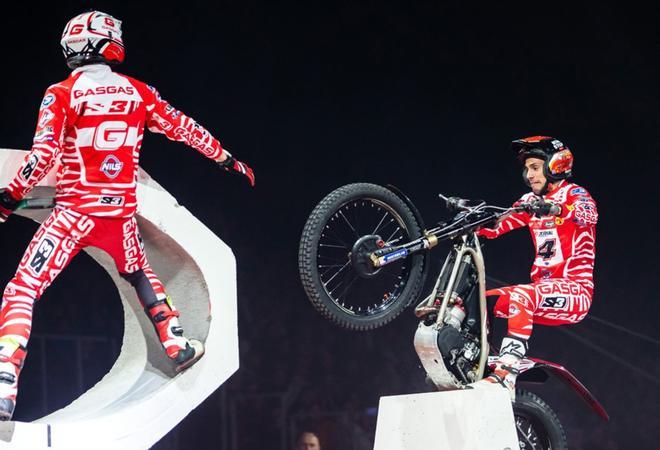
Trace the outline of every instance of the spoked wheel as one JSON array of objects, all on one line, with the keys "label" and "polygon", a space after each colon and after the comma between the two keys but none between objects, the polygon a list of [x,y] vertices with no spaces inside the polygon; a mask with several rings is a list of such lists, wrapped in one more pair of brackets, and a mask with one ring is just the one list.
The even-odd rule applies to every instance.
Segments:
[{"label": "spoked wheel", "polygon": [[302,233],[299,255],[299,269],[303,285],[310,300],[316,309],[337,325],[350,329],[365,330],[376,328],[389,322],[417,297],[423,281],[423,258],[421,254],[404,258],[380,268],[375,268],[367,255],[382,247],[406,243],[421,236],[421,230],[413,214],[405,203],[390,190],[374,184],[358,183],[338,188],[323,199],[312,212]]},{"label": "spoked wheel", "polygon": [[521,450],[567,450],[567,441],[565,432],[555,412],[540,398],[534,394],[521,389],[516,389],[516,400],[513,406],[515,423],[519,444]]}]

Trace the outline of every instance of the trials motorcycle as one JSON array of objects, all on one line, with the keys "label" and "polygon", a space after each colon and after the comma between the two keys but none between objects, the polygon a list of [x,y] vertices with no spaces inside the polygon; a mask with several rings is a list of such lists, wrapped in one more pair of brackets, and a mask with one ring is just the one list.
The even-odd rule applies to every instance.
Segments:
[{"label": "trials motorcycle", "polygon": [[[309,299],[318,312],[338,326],[354,330],[371,330],[389,323],[408,306],[417,302],[414,312],[420,320],[414,339],[414,345],[429,382],[438,390],[462,389],[488,375],[494,367],[498,352],[489,344],[490,322],[487,309],[485,265],[477,230],[517,211],[530,211],[534,205],[523,203],[506,209],[480,202],[439,195],[453,215],[448,222],[426,229],[420,213],[408,197],[395,187],[364,183],[347,184],[331,192],[314,208],[303,229],[299,251],[299,270],[302,283]],[[567,449],[566,434],[556,414],[544,400],[529,391],[517,387],[513,410],[520,449]],[[518,382],[544,382],[552,374],[574,389],[601,418],[609,420],[606,410],[573,375],[561,365],[526,356],[522,361]],[[451,248],[429,294],[419,301],[430,267],[430,250],[442,241],[450,241]]]}]

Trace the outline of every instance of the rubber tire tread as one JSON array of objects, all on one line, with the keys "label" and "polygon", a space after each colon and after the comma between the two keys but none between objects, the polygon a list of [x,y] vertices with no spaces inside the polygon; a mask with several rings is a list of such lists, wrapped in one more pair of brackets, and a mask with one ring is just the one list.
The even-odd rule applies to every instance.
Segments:
[{"label": "rubber tire tread", "polygon": [[513,406],[514,417],[517,411],[522,411],[533,417],[544,427],[549,439],[552,450],[568,450],[567,437],[565,431],[557,415],[546,402],[536,395],[524,389],[516,388],[516,400]]},{"label": "rubber tire tread", "polygon": [[332,301],[321,284],[316,263],[318,251],[318,242],[322,232],[330,218],[346,203],[364,198],[373,198],[384,202],[400,215],[412,239],[420,237],[422,232],[412,211],[395,193],[384,187],[369,183],[354,183],[337,188],[329,194],[314,208],[305,225],[301,237],[298,262],[301,281],[308,297],[315,309],[324,317],[333,323],[343,328],[361,331],[376,329],[390,322],[418,297],[423,281],[424,254],[413,255],[408,281],[399,298],[381,313],[365,317],[354,316],[345,312]]}]

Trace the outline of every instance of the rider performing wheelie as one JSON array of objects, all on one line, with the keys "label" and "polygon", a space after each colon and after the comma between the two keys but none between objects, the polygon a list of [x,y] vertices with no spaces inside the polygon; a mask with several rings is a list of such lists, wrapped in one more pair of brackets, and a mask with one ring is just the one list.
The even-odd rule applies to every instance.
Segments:
[{"label": "rider performing wheelie", "polygon": [[41,225],[27,249],[14,276],[5,289],[0,314],[0,420],[9,420],[14,412],[19,374],[24,362],[30,332],[34,303],[80,250],[89,246],[101,248],[113,257],[120,275],[135,288],[139,299],[154,327],[167,355],[179,371],[189,367],[204,354],[202,342],[186,338],[178,320],[179,313],[147,261],[135,217],[137,204],[136,191],[140,150],[145,125],[150,131],[164,134],[171,140],[182,142],[215,161],[225,170],[245,176],[253,187],[255,181],[253,171],[245,164],[233,158],[207,130],[162,99],[156,90],[140,81],[112,71],[110,66],[124,61],[121,22],[108,14],[93,11],[78,15],[68,22],[62,35],[61,44],[68,65],[73,71],[67,79],[48,87],[42,102],[32,148],[10,185],[0,191],[0,222],[4,222],[37,183],[58,163],[56,190],[56,205],[48,219]]},{"label": "rider performing wheelie", "polygon": [[508,331],[502,342],[495,368],[491,375],[474,384],[479,386],[500,385],[508,388],[513,399],[515,392],[515,383],[522,359],[525,355],[534,324],[553,326],[578,323],[586,316],[591,305],[594,285],[593,272],[595,253],[595,227],[598,216],[595,202],[585,188],[566,181],[571,175],[573,156],[569,149],[559,140],[544,136],[535,136],[513,141],[512,147],[523,166],[523,179],[533,191],[526,194],[515,204],[536,203],[533,214],[528,212],[517,212],[499,221],[494,228],[482,228],[477,235],[493,239],[515,229],[525,226],[529,227],[536,250],[536,254],[531,273],[532,283],[493,289],[486,292],[487,296],[498,296],[494,309],[495,317],[508,318]]}]

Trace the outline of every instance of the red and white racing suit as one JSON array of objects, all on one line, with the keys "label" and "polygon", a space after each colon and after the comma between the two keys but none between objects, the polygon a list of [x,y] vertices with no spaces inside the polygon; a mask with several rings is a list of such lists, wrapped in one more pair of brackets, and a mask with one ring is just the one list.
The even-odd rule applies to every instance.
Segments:
[{"label": "red and white racing suit", "polygon": [[136,288],[139,298],[153,322],[168,355],[173,359],[186,344],[177,320],[178,313],[167,299],[163,285],[152,272],[144,252],[135,219],[138,162],[145,125],[152,132],[162,133],[172,140],[183,142],[212,160],[219,160],[224,151],[221,145],[207,130],[163,100],[155,89],[139,81],[112,71],[107,65],[95,64],[75,69],[67,79],[48,88],[42,102],[32,148],[7,190],[14,199],[20,200],[45,176],[57,161],[61,162],[57,173],[56,205],[50,217],[42,224],[29,245],[14,276],[5,289],[0,317],[0,363],[10,361],[20,369],[30,334],[33,304],[80,250],[88,246],[100,247],[113,257],[120,274]]},{"label": "red and white racing suit", "polygon": [[[585,188],[561,180],[543,199],[561,206],[562,211],[559,216],[536,217],[525,212],[513,214],[500,221],[493,230],[486,228],[479,230],[478,235],[491,239],[523,226],[529,226],[536,252],[531,272],[532,283],[489,290],[486,294],[499,296],[494,309],[496,317],[508,318],[508,334],[526,341],[530,337],[534,323],[545,325],[560,325],[580,322],[587,314],[591,304],[594,285],[593,280],[593,271],[595,255],[595,227],[598,216],[595,202]],[[529,202],[535,195],[530,192],[522,197],[518,202]]]}]

